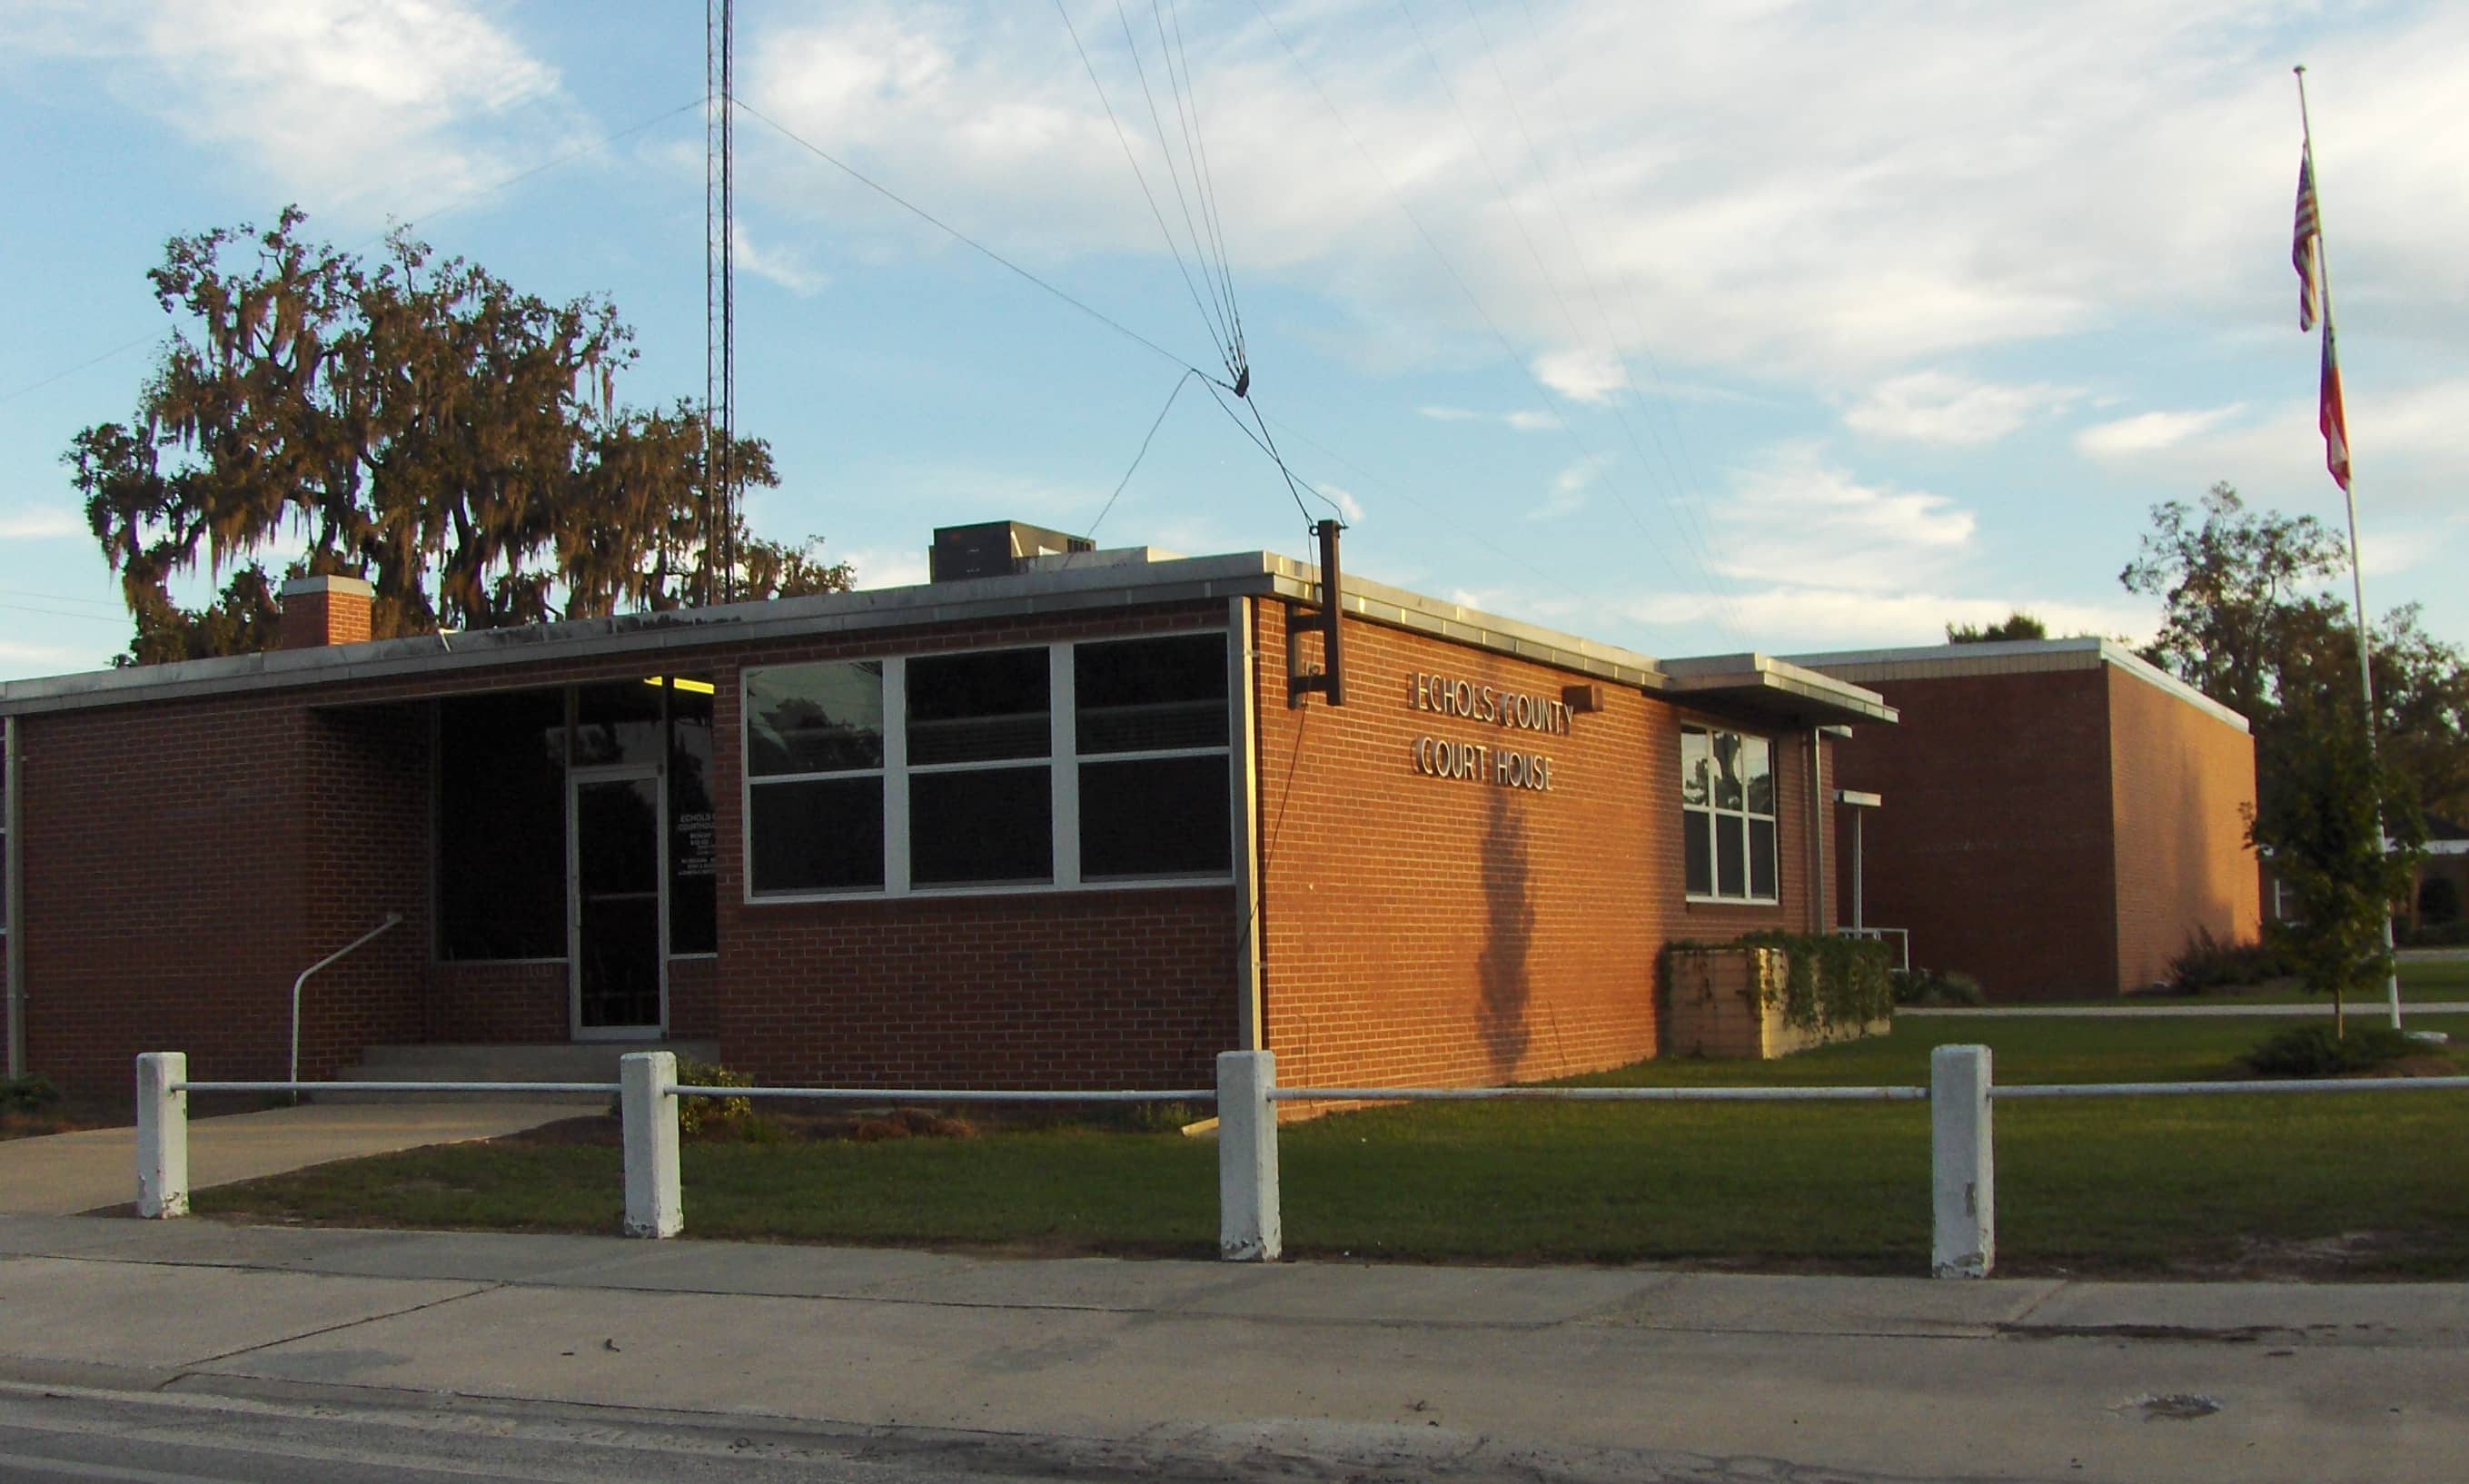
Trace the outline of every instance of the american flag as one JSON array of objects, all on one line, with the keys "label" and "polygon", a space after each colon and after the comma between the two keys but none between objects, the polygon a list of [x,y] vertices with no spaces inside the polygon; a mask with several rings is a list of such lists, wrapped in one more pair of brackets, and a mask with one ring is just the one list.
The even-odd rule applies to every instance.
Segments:
[{"label": "american flag", "polygon": [[2350,462],[2341,378],[2332,329],[2327,323],[2323,329],[2319,415],[2319,424],[2325,442],[2327,469],[2345,492],[2350,489]]},{"label": "american flag", "polygon": [[2317,266],[2317,249],[2320,232],[2319,209],[2313,176],[2310,145],[2301,155],[2293,243],[2293,263],[2301,282],[2299,304],[2301,331],[2315,328],[2319,312]]}]

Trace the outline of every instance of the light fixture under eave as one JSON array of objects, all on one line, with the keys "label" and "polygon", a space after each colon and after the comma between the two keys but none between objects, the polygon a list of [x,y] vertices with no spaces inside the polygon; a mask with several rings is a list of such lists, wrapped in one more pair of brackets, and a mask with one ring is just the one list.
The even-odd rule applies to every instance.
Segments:
[{"label": "light fixture under eave", "polygon": [[716,695],[716,685],[712,682],[682,677],[653,676],[644,678],[644,684],[655,687],[668,686],[682,691],[704,695]]}]

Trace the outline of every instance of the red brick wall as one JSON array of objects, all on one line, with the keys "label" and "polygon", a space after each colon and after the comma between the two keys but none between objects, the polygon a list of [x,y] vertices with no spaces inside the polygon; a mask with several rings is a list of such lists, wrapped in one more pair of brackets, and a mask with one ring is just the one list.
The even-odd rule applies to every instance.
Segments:
[{"label": "red brick wall", "polygon": [[309,822],[300,804],[305,721],[298,708],[222,701],[166,707],[141,714],[112,710],[23,718],[24,905],[28,1066],[75,1090],[126,1094],[133,1085],[133,1057],[142,1050],[187,1050],[193,1076],[223,1079],[279,1074],[288,1055],[289,984],[314,955],[305,956]]},{"label": "red brick wall", "polygon": [[[2103,669],[1871,683],[1902,715],[1897,726],[1858,726],[1838,756],[1843,787],[1882,793],[1884,803],[1864,819],[1865,923],[1908,928],[1914,965],[1974,974],[1994,1002],[2044,999],[2114,992],[2117,956],[2116,893],[2109,785],[2108,687]],[[1841,868],[1851,870],[1850,822],[1838,811]]]},{"label": "red brick wall", "polygon": [[[1568,735],[1531,733],[1414,709],[1413,675],[1435,672],[1516,693],[1553,695],[1584,677],[1363,621],[1348,623],[1348,706],[1287,707],[1285,669],[1287,605],[1258,605],[1265,1030],[1287,1084],[1478,1084],[1541,1078],[1627,1063],[1655,1054],[1657,957],[1670,938],[1722,940],[1753,928],[1809,926],[1808,739],[1775,732],[1783,903],[1757,907],[1685,904],[1678,801],[1678,712],[1631,689],[1604,684],[1604,710],[1573,718]],[[1553,791],[1534,792],[1419,774],[1413,750],[1420,736],[1547,754],[1553,761]]]},{"label": "red brick wall", "polygon": [[[1613,684],[1567,737],[1522,734],[1409,709],[1410,674],[1419,668],[1554,696],[1574,675],[1364,623],[1350,624],[1351,704],[1289,712],[1283,694],[1283,605],[1259,605],[1267,1027],[1293,1079],[1481,1082],[1609,1066],[1653,1054],[1655,961],[1665,941],[1811,925],[1807,735],[1775,730],[1783,904],[1713,907],[1682,902],[1675,709]],[[373,1041],[558,1041],[567,1035],[565,965],[431,965],[427,699],[443,694],[638,677],[653,660],[617,657],[335,685],[283,692],[26,717],[30,1033],[35,1065],[71,1084],[119,1090],[136,1050],[187,1049],[199,1076],[267,1076],[281,1071],[291,976],[394,909],[407,922],[312,985],[303,1071],[321,1077]],[[1050,1087],[1209,1084],[1214,1053],[1234,1043],[1241,925],[1231,886],[755,904],[744,902],[737,676],[750,666],[1224,625],[1226,605],[1211,601],[1171,608],[673,651],[656,667],[716,682],[720,956],[672,965],[672,1031],[720,1039],[724,1061],[778,1082]],[[1417,776],[1410,749],[1423,734],[1550,754],[1556,788],[1532,794]]]},{"label": "red brick wall", "polygon": [[815,1084],[1082,1088],[1214,1085],[1213,1055],[1234,1044],[1237,936],[1235,895],[1231,886],[835,902],[745,903],[738,672],[757,666],[1226,626],[1226,605],[1209,602],[1133,614],[1009,621],[963,631],[909,631],[764,646],[715,664],[718,761],[715,788],[719,837],[720,1035],[724,1062],[766,1079]]},{"label": "red brick wall", "polygon": [[291,972],[352,943],[395,912],[404,921],[312,978],[303,991],[301,1076],[319,1081],[356,1061],[364,1046],[421,1040],[427,1018],[427,973],[432,943],[429,880],[430,717],[426,705],[400,704],[306,712],[296,805],[304,813],[305,955]]},{"label": "red brick wall", "polygon": [[438,1044],[489,1043],[542,1044],[567,1041],[570,1032],[570,976],[566,960],[541,962],[443,962],[431,968],[428,1016],[420,1040]]},{"label": "red brick wall", "polygon": [[2224,942],[2250,941],[2259,935],[2261,908],[2256,862],[2244,841],[2245,814],[2256,801],[2255,755],[2251,736],[2117,667],[2107,667],[2117,883],[2117,987],[2130,990],[2167,978],[2168,963],[2203,929]]}]

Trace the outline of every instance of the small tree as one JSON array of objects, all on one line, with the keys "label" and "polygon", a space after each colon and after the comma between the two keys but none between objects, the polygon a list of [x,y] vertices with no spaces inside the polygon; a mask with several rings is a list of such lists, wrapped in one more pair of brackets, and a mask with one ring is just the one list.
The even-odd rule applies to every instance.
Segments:
[{"label": "small tree", "polygon": [[2001,622],[1984,626],[1946,624],[1946,635],[1950,643],[1962,644],[2047,639],[2045,624],[2034,616],[2018,609]]},{"label": "small tree", "polygon": [[2337,1030],[2344,1034],[2345,998],[2350,993],[2370,991],[2393,970],[2384,935],[2393,902],[2410,892],[2424,838],[2423,822],[2391,767],[2371,751],[2354,710],[2308,702],[2285,747],[2283,787],[2268,796],[2249,819],[2249,842],[2266,855],[2293,898],[2296,921],[2267,925],[2267,934],[2285,953],[2310,990],[2333,995]]}]

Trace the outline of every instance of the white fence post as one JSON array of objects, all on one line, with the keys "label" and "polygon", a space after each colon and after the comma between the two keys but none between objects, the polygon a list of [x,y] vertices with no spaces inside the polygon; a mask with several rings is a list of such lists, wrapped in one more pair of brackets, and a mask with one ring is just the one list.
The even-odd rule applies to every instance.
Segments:
[{"label": "white fence post", "polygon": [[683,1226],[679,1155],[680,1140],[675,1054],[663,1051],[625,1054],[620,1061],[626,1202],[624,1228],[628,1236],[660,1239],[676,1236]]},{"label": "white fence post", "polygon": [[187,1092],[174,1089],[188,1080],[185,1053],[142,1053],[137,1059],[136,1095],[138,1215],[150,1219],[178,1218],[189,1213]]},{"label": "white fence post", "polygon": [[1992,1059],[1989,1047],[1977,1045],[1940,1045],[1932,1051],[1930,1097],[1932,1137],[1933,1275],[1942,1278],[1986,1278],[1994,1267],[1996,1243],[1994,1144],[1992,1118]]},{"label": "white fence post", "polygon": [[1282,1254],[1282,1240],[1277,1146],[1277,1108],[1269,1095],[1276,1085],[1274,1053],[1266,1051],[1228,1051],[1217,1056],[1221,1258],[1231,1261],[1274,1262]]}]

